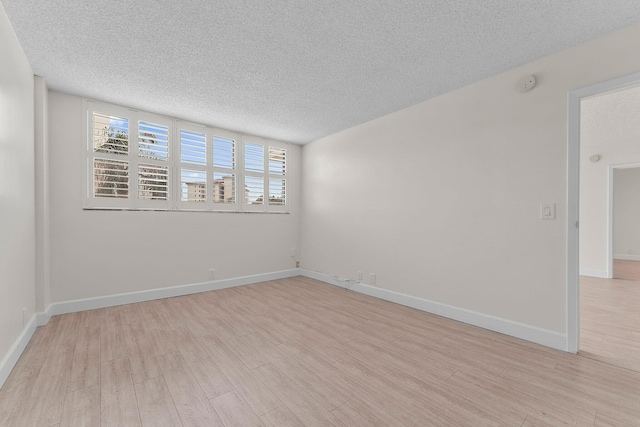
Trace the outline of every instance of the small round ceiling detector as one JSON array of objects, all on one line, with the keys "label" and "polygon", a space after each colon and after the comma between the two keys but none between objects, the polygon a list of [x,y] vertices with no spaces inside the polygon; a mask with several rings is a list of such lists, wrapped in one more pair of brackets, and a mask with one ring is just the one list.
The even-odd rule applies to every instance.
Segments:
[{"label": "small round ceiling detector", "polygon": [[516,87],[518,91],[523,93],[529,91],[534,88],[536,84],[536,80],[535,76],[531,75],[527,75],[522,78],[517,82]]}]

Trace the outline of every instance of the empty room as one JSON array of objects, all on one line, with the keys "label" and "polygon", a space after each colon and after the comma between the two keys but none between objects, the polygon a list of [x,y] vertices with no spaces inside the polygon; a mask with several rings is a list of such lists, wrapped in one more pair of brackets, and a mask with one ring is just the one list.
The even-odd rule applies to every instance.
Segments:
[{"label": "empty room", "polygon": [[[630,0],[534,2],[313,1],[42,1],[0,0],[0,426],[570,426],[640,426],[640,346],[639,282],[608,276],[614,262],[635,261],[637,184],[616,187],[618,204],[612,202],[613,178],[622,186],[624,170],[640,164],[635,147],[623,160],[612,157],[605,147],[617,132],[613,100],[597,116],[599,134],[584,131],[597,120],[594,107],[640,85],[640,3]],[[605,237],[607,206],[615,206],[615,242],[586,245],[590,226]],[[605,253],[594,267],[583,261],[596,249]]]}]

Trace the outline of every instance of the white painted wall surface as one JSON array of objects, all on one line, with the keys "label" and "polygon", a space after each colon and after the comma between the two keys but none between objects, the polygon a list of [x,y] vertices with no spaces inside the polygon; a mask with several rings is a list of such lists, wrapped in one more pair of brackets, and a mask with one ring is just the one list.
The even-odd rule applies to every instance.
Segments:
[{"label": "white painted wall surface", "polygon": [[50,222],[49,207],[50,203],[49,190],[49,150],[48,107],[48,90],[45,80],[41,77],[35,76],[34,85],[35,95],[34,99],[35,153],[35,197],[36,219],[36,264],[35,268],[36,280],[35,296],[37,312],[44,312],[51,302],[50,295]]},{"label": "white painted wall surface", "polygon": [[[302,268],[354,279],[357,271],[376,274],[378,287],[560,333],[566,333],[566,267],[567,91],[640,70],[640,26],[636,26],[523,66],[381,118],[316,141],[303,147],[303,179]],[[539,79],[535,90],[522,94],[513,88],[520,77],[532,73]],[[539,204],[544,201],[556,202],[556,221],[540,221]]]},{"label": "white painted wall surface", "polygon": [[291,257],[291,247],[300,248],[300,146],[289,146],[289,189],[292,203],[290,214],[251,214],[191,212],[100,211],[82,209],[82,161],[83,147],[82,126],[83,114],[81,98],[51,91],[49,95],[50,136],[51,252],[51,301],[57,302],[181,285],[208,282],[208,269],[216,268],[216,279],[232,278],[295,268],[295,259]]},{"label": "white painted wall surface", "polygon": [[[613,207],[614,219],[613,225],[614,235],[613,245],[614,249],[614,258],[621,259],[640,260],[640,168],[630,168],[626,169],[614,169]],[[636,112],[640,115],[640,111]]]},{"label": "white painted wall surface", "polygon": [[[586,99],[581,102],[580,207],[580,257],[579,261],[581,274],[599,277],[606,277],[608,264],[607,253],[608,238],[609,184],[609,169],[611,165],[620,165],[640,162],[640,86]],[[601,159],[594,163],[589,160],[592,155],[599,155]]]},{"label": "white painted wall surface", "polygon": [[0,360],[2,360],[23,330],[23,310],[26,309],[24,317],[28,322],[34,314],[35,302],[34,292],[35,288],[35,218],[34,195],[34,87],[33,74],[4,11],[0,4],[0,190]]}]

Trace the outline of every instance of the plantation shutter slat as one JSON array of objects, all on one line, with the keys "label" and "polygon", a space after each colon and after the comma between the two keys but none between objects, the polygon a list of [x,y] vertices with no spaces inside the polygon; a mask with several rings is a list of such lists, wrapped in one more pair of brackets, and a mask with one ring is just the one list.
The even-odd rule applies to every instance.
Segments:
[{"label": "plantation shutter slat", "polygon": [[269,205],[283,206],[286,205],[286,180],[282,179],[273,178],[269,178]]},{"label": "plantation shutter slat", "polygon": [[255,172],[264,173],[264,146],[262,145],[250,143],[245,143],[244,148],[244,153],[245,157],[244,159],[245,171],[250,172]]},{"label": "plantation shutter slat", "polygon": [[161,160],[166,161],[169,157],[169,128],[166,126],[156,124],[145,121],[138,121],[138,155],[141,157],[156,160]]},{"label": "plantation shutter slat", "polygon": [[129,123],[127,118],[115,116],[97,112],[93,112],[93,151],[97,153],[122,154],[124,155],[128,154],[129,140]]},{"label": "plantation shutter slat", "polygon": [[206,166],[207,162],[207,153],[206,134],[184,130],[181,130],[180,136],[181,138],[181,162],[184,163],[196,165]]},{"label": "plantation shutter slat", "polygon": [[93,162],[93,169],[94,189],[93,193],[94,197],[128,198],[129,192],[129,164],[125,161],[116,161],[108,159],[95,158]]},{"label": "plantation shutter slat", "polygon": [[250,204],[257,205],[261,205],[265,203],[263,201],[264,197],[264,177],[260,177],[256,176],[246,175],[245,178],[245,203]]},{"label": "plantation shutter slat", "polygon": [[169,192],[168,167],[164,166],[159,166],[152,164],[144,164],[142,163],[138,165],[138,196],[140,199],[153,200],[167,200]]},{"label": "plantation shutter slat", "polygon": [[282,175],[286,175],[286,149],[282,148],[274,147],[269,147],[269,153],[268,162],[269,174]]},{"label": "plantation shutter slat", "polygon": [[225,138],[217,136],[213,136],[213,164],[214,168],[235,169],[235,142],[233,139]]}]

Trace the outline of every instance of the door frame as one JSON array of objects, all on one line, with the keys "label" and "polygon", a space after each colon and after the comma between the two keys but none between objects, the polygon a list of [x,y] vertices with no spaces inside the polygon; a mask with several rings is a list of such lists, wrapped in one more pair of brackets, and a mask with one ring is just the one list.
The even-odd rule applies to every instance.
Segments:
[{"label": "door frame", "polygon": [[[573,90],[568,92],[567,111],[568,122],[567,127],[567,217],[566,229],[567,235],[566,285],[566,299],[567,303],[566,318],[566,352],[577,353],[579,348],[579,227],[580,149],[580,105],[581,99],[638,85],[640,81],[640,73],[635,73]],[[608,184],[612,185],[611,177]],[[613,250],[610,244],[608,250]],[[610,216],[608,220],[612,224]],[[610,259],[612,264],[613,255]]]}]

